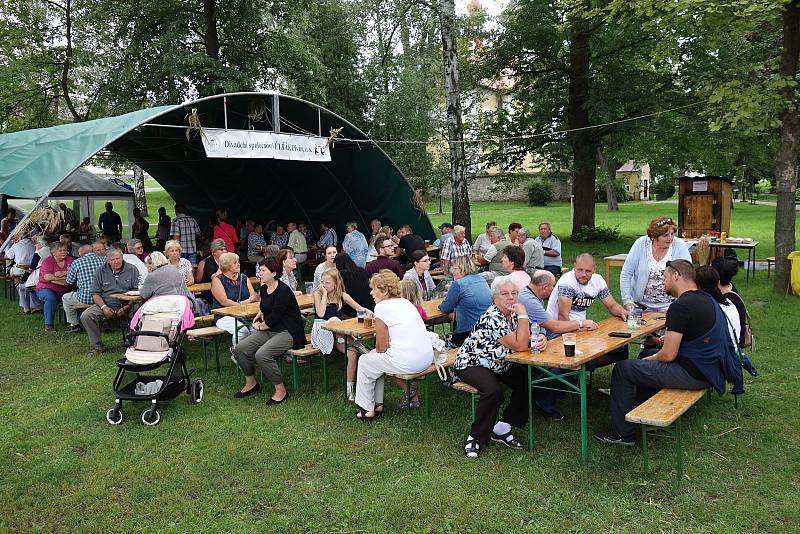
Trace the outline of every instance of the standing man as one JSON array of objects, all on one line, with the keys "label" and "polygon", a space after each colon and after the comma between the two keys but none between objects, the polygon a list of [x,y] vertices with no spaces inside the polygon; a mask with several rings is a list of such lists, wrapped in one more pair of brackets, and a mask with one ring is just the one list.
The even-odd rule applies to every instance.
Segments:
[{"label": "standing man", "polygon": [[517,233],[521,246],[525,254],[524,269],[529,276],[533,276],[535,271],[544,267],[544,252],[540,244],[535,241],[531,236],[530,232],[527,228],[523,227]]},{"label": "standing man", "polygon": [[332,246],[336,246],[338,243],[338,237],[334,229],[333,229],[328,221],[324,221],[320,223],[321,236],[317,243],[317,247],[324,252],[325,248]]},{"label": "standing man", "polygon": [[197,262],[197,238],[201,235],[201,231],[197,221],[192,217],[185,214],[186,209],[183,204],[176,204],[175,209],[176,217],[171,221],[170,233],[173,240],[178,240],[181,246],[181,257],[185,258],[194,266]]},{"label": "standing man", "polygon": [[100,323],[103,318],[110,319],[126,319],[131,308],[131,304],[120,301],[110,295],[138,289],[140,276],[138,270],[132,265],[124,262],[122,250],[112,247],[106,252],[106,263],[97,269],[92,282],[91,293],[94,304],[83,312],[80,318],[80,323],[87,332],[92,348],[88,355],[92,357],[107,352],[108,348],[102,341],[100,331]]},{"label": "standing man", "polygon": [[59,208],[62,212],[61,219],[62,217],[62,223],[61,227],[66,231],[71,232],[76,232],[79,225],[79,221],[76,214],[74,210],[70,208],[63,202],[59,204]]},{"label": "standing man", "polygon": [[666,311],[666,332],[663,338],[663,346],[656,354],[640,360],[631,360],[618,363],[612,371],[610,412],[612,425],[612,431],[595,433],[595,438],[603,443],[631,446],[635,445],[637,425],[627,422],[624,417],[635,405],[637,388],[659,389],[666,388],[700,390],[712,387],[721,395],[725,393],[727,381],[734,385],[733,393],[743,392],[742,371],[728,333],[728,323],[720,307],[711,296],[699,290],[695,282],[695,270],[691,263],[685,260],[675,260],[668,263],[664,273],[665,290],[677,298]]},{"label": "standing man", "polygon": [[16,216],[17,214],[16,209],[9,207],[7,214],[0,222],[0,243],[3,243],[8,237],[17,225],[18,223]]},{"label": "standing man", "polygon": [[394,252],[396,246],[393,241],[389,236],[380,236],[376,242],[377,258],[367,264],[366,271],[370,277],[375,274],[384,269],[388,269],[395,273],[401,280],[404,272],[399,262],[393,258]]},{"label": "standing man", "polygon": [[288,247],[293,249],[298,266],[306,262],[307,260],[307,256],[308,248],[305,235],[298,229],[297,224],[293,222],[289,222],[287,225],[287,229],[289,233]]},{"label": "standing man", "polygon": [[550,271],[556,276],[561,275],[563,262],[561,255],[561,243],[558,237],[553,234],[551,230],[551,226],[549,222],[544,222],[539,225],[539,235],[535,241],[540,244],[544,252],[544,269]]},{"label": "standing man", "polygon": [[465,227],[457,224],[453,229],[451,238],[447,239],[443,238],[443,242],[440,254],[441,266],[445,275],[450,275],[450,265],[452,260],[457,257],[464,256],[470,257],[472,253],[472,248],[470,244],[465,238]]},{"label": "standing man", "polygon": [[106,247],[102,241],[95,241],[91,246],[91,252],[82,256],[72,263],[68,269],[66,277],[66,283],[76,287],[74,291],[62,295],[62,303],[70,333],[79,333],[83,332],[77,313],[78,305],[85,304],[93,304],[91,290],[96,271],[106,263]]},{"label": "standing man", "polygon": [[122,223],[120,215],[113,210],[113,204],[110,202],[106,202],[105,207],[105,212],[99,216],[98,228],[103,235],[107,236],[110,243],[115,243],[120,241],[122,234]]},{"label": "standing man", "polygon": [[[586,322],[586,312],[596,299],[600,300],[611,314],[620,318],[623,322],[627,320],[628,313],[626,309],[614,300],[605,280],[595,272],[595,259],[590,253],[582,253],[576,257],[574,268],[561,277],[551,293],[547,310],[549,315],[561,321],[576,320]],[[627,345],[622,347],[588,363],[586,369],[590,370],[622,360],[627,359],[628,352]]]}]

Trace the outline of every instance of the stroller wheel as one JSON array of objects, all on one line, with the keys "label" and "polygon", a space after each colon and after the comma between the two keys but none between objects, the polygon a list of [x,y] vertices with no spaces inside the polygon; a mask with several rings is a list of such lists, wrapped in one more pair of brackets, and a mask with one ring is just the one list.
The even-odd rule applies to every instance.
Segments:
[{"label": "stroller wheel", "polygon": [[106,418],[107,422],[111,425],[118,425],[122,422],[123,418],[123,413],[121,409],[115,407],[108,410],[106,414]]},{"label": "stroller wheel", "polygon": [[196,404],[201,402],[203,398],[204,388],[203,383],[201,379],[197,379],[192,382],[190,394],[192,403]]},{"label": "stroller wheel", "polygon": [[157,425],[160,421],[160,414],[159,410],[154,407],[143,411],[141,414],[141,419],[142,423],[148,426],[153,426]]}]

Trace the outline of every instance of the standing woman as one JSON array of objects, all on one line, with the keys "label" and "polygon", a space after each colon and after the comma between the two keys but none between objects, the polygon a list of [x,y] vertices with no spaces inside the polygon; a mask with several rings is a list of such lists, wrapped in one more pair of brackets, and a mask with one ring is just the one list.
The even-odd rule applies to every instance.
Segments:
[{"label": "standing woman", "polygon": [[223,239],[225,242],[227,250],[231,251],[235,251],[239,240],[237,233],[236,228],[227,222],[227,212],[224,210],[216,210],[216,216],[215,223],[213,227],[213,232],[212,239]]},{"label": "standing woman", "polygon": [[[356,310],[366,310],[366,308],[360,305],[344,291],[344,283],[338,270],[334,267],[325,271],[322,275],[319,288],[313,294],[314,298],[315,318],[311,336],[312,345],[325,354],[330,354],[334,345],[340,352],[344,353],[344,337],[335,338],[333,333],[322,328],[326,322],[342,320],[342,308],[347,305]],[[348,400],[354,400],[354,385],[356,376],[358,352],[352,344],[354,340],[350,339],[347,354],[346,383]]]},{"label": "standing woman", "polygon": [[297,295],[301,293],[301,292],[297,290],[298,282],[294,272],[297,267],[297,261],[293,249],[287,247],[280,250],[278,257],[282,264],[283,273],[279,279],[284,283]]},{"label": "standing woman", "polygon": [[245,383],[242,389],[234,394],[234,398],[242,398],[257,392],[261,388],[255,377],[255,366],[260,367],[267,379],[273,384],[275,389],[271,398],[266,401],[267,406],[283,403],[289,397],[277,361],[287,350],[303,348],[305,343],[304,323],[294,293],[278,279],[282,273],[282,264],[276,257],[266,257],[259,270],[260,283],[260,309],[253,321],[253,333],[233,350],[233,354],[245,377]]},{"label": "standing woman", "polygon": [[[140,240],[144,253],[149,254],[153,249],[152,243],[149,235],[149,223],[142,215],[141,209],[137,207],[133,209],[134,221],[132,227],[132,238]],[[145,260],[141,256],[140,259]]]},{"label": "standing woman", "polygon": [[156,237],[157,238],[156,247],[159,251],[164,250],[166,242],[170,239],[171,219],[167,214],[166,210],[163,206],[158,209],[159,216]]},{"label": "standing woman", "polygon": [[374,275],[370,280],[371,293],[376,303],[374,320],[375,324],[376,342],[375,349],[361,356],[358,363],[358,369],[355,400],[359,408],[355,416],[360,420],[366,422],[383,413],[384,383],[384,374],[412,374],[420,372],[430,366],[433,358],[433,352],[429,336],[422,318],[413,304],[399,296],[399,280],[395,273],[385,270]]},{"label": "standing woman", "polygon": [[67,246],[60,242],[55,242],[50,249],[51,255],[41,261],[39,280],[36,286],[37,297],[44,303],[44,327],[46,331],[55,331],[54,322],[57,309],[62,295],[70,291],[70,287],[66,283],[67,270],[74,260],[68,254]]},{"label": "standing woman", "polygon": [[[344,283],[345,290],[353,299],[357,303],[361,306],[370,310],[374,309],[375,303],[371,294],[370,283],[370,278],[365,269],[359,268],[348,254],[344,253],[338,253],[335,258],[335,265],[341,276]],[[351,318],[356,316],[356,310],[345,303],[342,309],[342,313],[347,317]]]},{"label": "standing woman", "polygon": [[403,279],[408,279],[416,282],[423,300],[428,300],[427,296],[429,291],[433,291],[436,286],[429,272],[431,264],[431,260],[425,251],[420,250],[416,250],[411,253],[410,258],[412,267],[405,273]]},{"label": "standing woman", "polygon": [[[213,278],[211,282],[211,290],[213,298],[213,309],[258,301],[258,296],[248,278],[240,272],[241,268],[239,258],[235,253],[226,252],[221,255],[219,261],[220,275]],[[221,316],[216,321],[216,326],[225,330],[240,342],[252,332],[245,326],[239,326],[237,319],[229,316]]]},{"label": "standing woman", "polygon": [[329,269],[336,268],[335,259],[337,254],[337,250],[336,246],[329,246],[325,248],[325,261],[319,264],[316,268],[314,274],[314,289],[316,290],[319,288],[322,274]]},{"label": "standing woman", "polygon": [[620,287],[623,305],[630,310],[637,302],[649,310],[664,311],[675,299],[666,290],[664,284],[664,272],[667,262],[680,259],[692,261],[687,247],[683,240],[674,236],[677,226],[670,217],[655,217],[648,226],[647,234],[637,239],[634,243],[623,265],[620,277]]},{"label": "standing woman", "polygon": [[189,286],[194,284],[193,266],[189,260],[181,257],[182,249],[179,241],[175,240],[168,240],[165,245],[165,254],[171,263],[184,277],[186,281],[186,285]]},{"label": "standing woman", "polygon": [[365,267],[369,250],[369,246],[365,237],[357,228],[357,223],[354,221],[350,221],[345,224],[347,232],[342,242],[342,248],[344,252],[350,255],[356,265],[361,268]]}]

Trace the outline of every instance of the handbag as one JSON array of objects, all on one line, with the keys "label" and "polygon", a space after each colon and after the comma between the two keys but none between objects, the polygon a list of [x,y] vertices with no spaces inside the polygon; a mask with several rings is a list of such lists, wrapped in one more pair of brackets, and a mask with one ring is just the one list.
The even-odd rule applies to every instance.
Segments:
[{"label": "handbag", "polygon": [[319,349],[322,354],[331,354],[335,342],[333,332],[330,331],[323,328],[323,325],[327,323],[327,320],[319,319],[315,319],[312,327],[311,336],[311,343],[313,347]]},{"label": "handbag", "polygon": [[38,267],[32,271],[29,275],[25,281],[24,287],[34,289],[38,283],[40,272],[40,268]]}]

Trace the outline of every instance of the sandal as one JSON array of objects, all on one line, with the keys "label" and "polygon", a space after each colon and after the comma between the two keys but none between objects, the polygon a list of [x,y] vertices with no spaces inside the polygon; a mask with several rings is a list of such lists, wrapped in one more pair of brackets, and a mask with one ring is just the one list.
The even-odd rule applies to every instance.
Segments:
[{"label": "sandal", "polygon": [[468,438],[465,442],[464,449],[464,456],[467,458],[474,459],[479,457],[480,453],[480,444],[476,439],[472,438]]},{"label": "sandal", "polygon": [[376,403],[374,406],[373,411],[375,415],[373,416],[375,417],[379,417],[383,415],[385,410],[384,405],[383,403]]},{"label": "sandal", "polygon": [[507,432],[507,433],[500,435],[493,432],[492,431],[491,440],[501,443],[512,449],[520,450],[524,448],[521,442],[515,437],[511,431]]},{"label": "sandal", "polygon": [[375,416],[374,415],[369,417],[366,415],[369,411],[362,409],[364,408],[359,408],[355,415],[356,418],[360,421],[366,423],[371,422],[373,421]]}]

